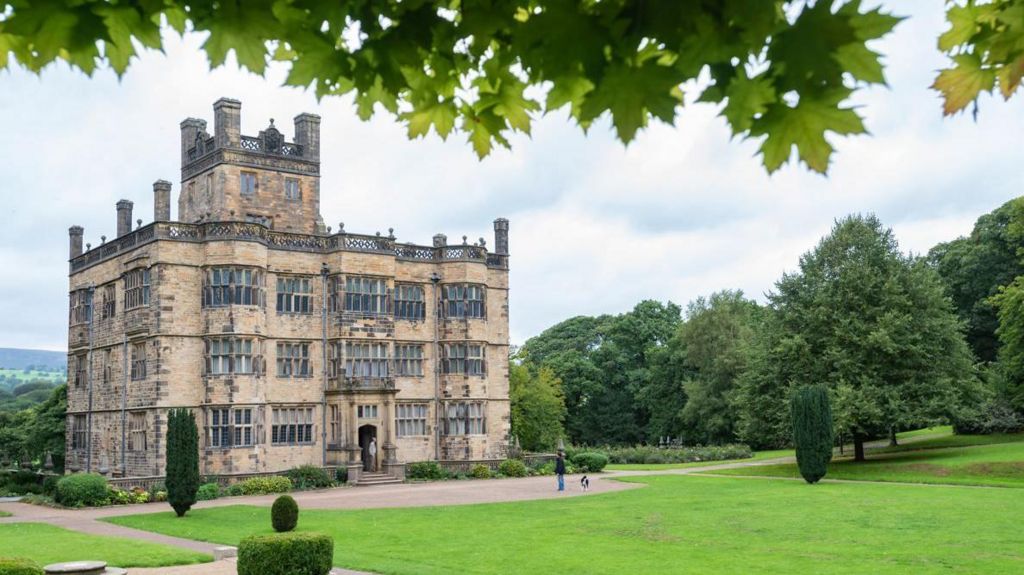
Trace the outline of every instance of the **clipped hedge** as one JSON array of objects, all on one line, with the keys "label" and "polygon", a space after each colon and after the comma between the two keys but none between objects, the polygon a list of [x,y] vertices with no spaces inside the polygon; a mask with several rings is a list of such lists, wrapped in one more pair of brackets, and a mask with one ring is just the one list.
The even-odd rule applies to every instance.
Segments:
[{"label": "clipped hedge", "polygon": [[292,489],[292,484],[289,478],[281,476],[271,476],[267,477],[259,477],[247,479],[232,486],[229,490],[229,494],[236,495],[259,495],[281,493],[286,493]]},{"label": "clipped hedge", "polygon": [[217,483],[212,482],[210,483],[206,483],[200,486],[197,491],[196,496],[197,501],[203,501],[217,499],[220,495],[221,490]]},{"label": "clipped hedge", "polygon": [[706,461],[713,461],[750,458],[754,454],[748,445],[730,444],[732,445],[661,448],[654,446],[616,447],[602,447],[602,452],[608,455],[609,463],[620,464],[645,464],[684,463]]},{"label": "clipped hedge", "polygon": [[0,558],[0,575],[44,575],[43,569],[33,561],[23,558]]},{"label": "clipped hedge", "polygon": [[523,477],[527,476],[527,469],[523,461],[516,459],[507,459],[509,460],[502,461],[498,469],[501,474],[508,477]]},{"label": "clipped hedge", "polygon": [[256,535],[243,538],[238,547],[237,575],[326,575],[331,571],[333,560],[333,541],[328,535],[313,533],[285,533],[269,535]]},{"label": "clipped hedge", "polygon": [[106,505],[109,501],[107,482],[103,476],[95,473],[79,473],[61,478],[57,484],[54,498],[56,502],[68,507],[93,506]]},{"label": "clipped hedge", "polygon": [[327,471],[319,467],[312,465],[304,465],[287,471],[285,475],[290,479],[294,488],[298,490],[328,488],[333,486],[334,482]]},{"label": "clipped hedge", "polygon": [[275,531],[280,532],[288,532],[294,530],[297,524],[299,509],[297,504],[291,496],[287,495],[282,495],[276,499],[272,506],[271,513],[272,526]]},{"label": "clipped hedge", "polygon": [[571,460],[573,465],[577,471],[585,473],[594,473],[602,471],[609,461],[608,455],[598,452],[582,452],[574,455]]}]

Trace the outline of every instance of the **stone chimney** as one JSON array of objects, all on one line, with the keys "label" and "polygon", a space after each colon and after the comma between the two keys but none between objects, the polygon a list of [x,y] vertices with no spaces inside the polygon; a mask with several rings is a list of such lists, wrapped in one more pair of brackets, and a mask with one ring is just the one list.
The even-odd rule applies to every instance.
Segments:
[{"label": "stone chimney", "polygon": [[319,161],[320,157],[320,125],[321,119],[318,115],[307,113],[302,113],[294,118],[294,142],[302,147],[303,153],[303,157],[315,161]]},{"label": "stone chimney", "polygon": [[172,185],[169,181],[163,180],[158,180],[153,184],[154,200],[154,221],[161,222],[166,221],[170,221],[171,217],[170,207],[171,197],[171,189]]},{"label": "stone chimney", "polygon": [[433,245],[436,249],[438,247],[443,247],[447,245],[447,239],[446,235],[442,234],[437,234],[433,236]]},{"label": "stone chimney", "polygon": [[205,120],[193,118],[188,118],[180,123],[181,133],[181,162],[183,166],[189,163],[188,156],[188,150],[195,146],[198,134],[203,134],[205,138],[207,124]]},{"label": "stone chimney", "polygon": [[72,259],[82,254],[83,252],[83,242],[84,228],[76,225],[69,228],[70,246],[70,258]]},{"label": "stone chimney", "polygon": [[240,146],[241,137],[240,120],[241,101],[227,98],[221,98],[214,103],[214,133],[215,147],[220,148],[232,147],[236,148]]},{"label": "stone chimney", "polygon": [[117,237],[123,236],[131,231],[132,219],[133,202],[123,199],[116,203],[117,215]]},{"label": "stone chimney", "polygon": [[494,221],[495,243],[495,254],[508,255],[509,251],[508,237],[509,221],[504,218],[499,218]]}]

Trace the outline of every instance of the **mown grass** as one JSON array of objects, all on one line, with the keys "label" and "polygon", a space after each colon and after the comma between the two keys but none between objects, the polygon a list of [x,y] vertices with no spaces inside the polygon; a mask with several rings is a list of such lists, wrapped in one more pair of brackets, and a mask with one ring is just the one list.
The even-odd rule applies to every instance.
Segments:
[{"label": "mown grass", "polygon": [[652,471],[689,468],[728,464],[740,462],[748,462],[785,457],[795,455],[792,449],[778,450],[755,452],[752,458],[748,458],[710,461],[679,463],[653,464],[610,464],[605,468],[610,471],[620,470],[621,471]]},{"label": "mown grass", "polygon": [[[683,476],[629,478],[647,487],[598,495],[500,504],[344,511],[301,510],[298,530],[326,532],[335,539],[335,565],[392,575],[414,574],[581,573],[595,574],[648,573],[682,573],[953,574],[1016,573],[1024,571],[1024,550],[1019,543],[1019,519],[1024,511],[1024,499],[1006,490],[966,489],[879,484],[805,484],[801,482]],[[191,510],[186,518],[176,519],[171,512],[109,519],[120,525],[224,544],[236,544],[246,535],[271,532],[268,509],[248,505]]]},{"label": "mown grass", "polygon": [[117,567],[158,567],[209,562],[213,558],[208,555],[163,545],[118,537],[100,536],[81,533],[46,524],[32,523],[0,523],[0,556],[28,558],[42,565],[81,560],[100,560]]},{"label": "mown grass", "polygon": [[[888,452],[881,450],[869,452],[867,462],[854,462],[849,457],[834,461],[829,465],[827,478],[870,481],[1013,487],[1024,488],[1024,433],[1000,438],[995,436],[955,436],[938,438],[895,448]],[[800,477],[796,464],[791,463],[742,468],[716,470],[712,473],[730,475],[786,477]]]}]

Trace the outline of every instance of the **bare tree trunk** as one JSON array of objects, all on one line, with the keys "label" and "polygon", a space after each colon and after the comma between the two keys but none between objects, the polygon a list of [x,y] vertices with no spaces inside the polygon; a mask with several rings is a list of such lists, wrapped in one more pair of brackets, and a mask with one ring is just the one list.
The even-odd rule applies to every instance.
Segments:
[{"label": "bare tree trunk", "polygon": [[891,425],[890,430],[890,446],[893,447],[898,446],[897,437],[896,427]]},{"label": "bare tree trunk", "polygon": [[864,440],[863,436],[858,433],[854,434],[855,457],[855,461],[865,461],[864,450]]}]

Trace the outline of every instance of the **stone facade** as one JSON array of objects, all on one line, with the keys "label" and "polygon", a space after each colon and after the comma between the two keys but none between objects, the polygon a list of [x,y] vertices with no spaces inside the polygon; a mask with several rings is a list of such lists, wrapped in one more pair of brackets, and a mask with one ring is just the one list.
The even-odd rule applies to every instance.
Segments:
[{"label": "stone facade", "polygon": [[[326,228],[319,213],[319,117],[304,113],[295,119],[296,142],[288,143],[272,124],[255,139],[240,135],[240,102],[223,99],[215,103],[215,134],[209,135],[203,120],[189,119],[182,123],[182,189],[179,195],[179,221],[170,221],[170,183],[156,181],[154,223],[125,230],[131,202],[118,203],[118,237],[91,249],[82,249],[83,229],[71,227],[67,467],[125,477],[153,477],[163,475],[167,411],[178,406],[193,410],[200,428],[201,474],[227,476],[277,472],[306,464],[401,474],[403,463],[426,460],[484,460],[504,457],[508,439],[508,221],[495,220],[495,252],[488,252],[483,241],[450,246],[440,234],[431,246],[398,243],[392,235],[360,235]],[[372,462],[367,449],[373,438],[379,454]]]}]

